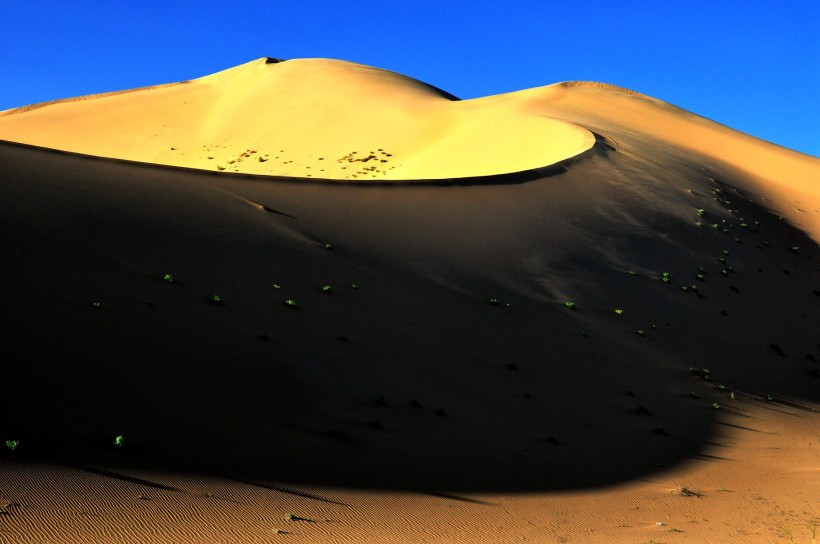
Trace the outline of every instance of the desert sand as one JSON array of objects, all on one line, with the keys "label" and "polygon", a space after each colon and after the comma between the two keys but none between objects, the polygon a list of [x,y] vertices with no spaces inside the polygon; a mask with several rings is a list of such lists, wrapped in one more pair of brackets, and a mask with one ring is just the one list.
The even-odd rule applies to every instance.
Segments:
[{"label": "desert sand", "polygon": [[234,172],[361,181],[485,176],[534,169],[575,155],[591,147],[596,139],[588,130],[576,125],[543,116],[537,107],[510,95],[463,102],[443,91],[399,74],[347,62],[324,59],[302,59],[284,62],[263,58],[215,74],[179,84],[53,103],[7,111],[0,118],[5,139],[64,150],[152,163]]},{"label": "desert sand", "polygon": [[603,84],[572,82],[466,101],[402,75],[346,62],[316,59],[275,62],[265,58],[189,82],[53,102],[0,112],[0,241],[4,363],[0,466],[0,542],[316,542],[443,543],[506,542],[727,543],[816,542],[820,477],[820,160],[764,142],[647,96]]}]

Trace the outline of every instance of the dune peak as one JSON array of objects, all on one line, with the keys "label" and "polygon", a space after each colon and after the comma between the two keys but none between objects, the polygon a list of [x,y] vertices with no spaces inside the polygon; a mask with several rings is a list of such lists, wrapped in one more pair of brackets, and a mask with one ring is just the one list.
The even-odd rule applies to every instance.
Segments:
[{"label": "dune peak", "polygon": [[539,169],[584,152],[596,142],[593,134],[581,126],[542,115],[511,94],[500,100],[460,100],[448,92],[399,73],[341,60],[316,58],[287,60],[265,57],[190,81],[184,86],[150,88],[35,105],[0,118],[0,138],[83,154],[215,171],[359,182],[462,178],[492,176]]}]

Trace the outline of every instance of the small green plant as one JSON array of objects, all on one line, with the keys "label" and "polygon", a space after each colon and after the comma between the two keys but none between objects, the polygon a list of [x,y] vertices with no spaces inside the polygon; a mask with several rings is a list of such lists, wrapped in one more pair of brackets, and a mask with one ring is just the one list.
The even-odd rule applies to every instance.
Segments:
[{"label": "small green plant", "polygon": [[618,315],[622,315],[623,313],[623,309],[615,309],[614,312]]},{"label": "small green plant", "polygon": [[497,298],[493,297],[491,297],[487,299],[487,302],[492,305],[497,306],[499,305]]},{"label": "small green plant", "polygon": [[91,303],[94,308],[99,308],[101,307],[101,303],[96,301]]},{"label": "small green plant", "polygon": [[323,247],[327,250],[332,250],[334,249],[332,244],[330,243],[325,243]]},{"label": "small green plant", "polygon": [[766,401],[769,402],[774,402],[774,397],[770,394],[766,394],[765,397]]},{"label": "small green plant", "polygon": [[357,289],[358,287],[356,283],[352,283],[354,284],[351,284],[351,288],[353,289]]},{"label": "small green plant", "polygon": [[574,302],[568,301],[564,303],[565,307],[566,307],[569,309],[574,310],[576,306]]},{"label": "small green plant", "polygon": [[272,287],[277,290],[279,290],[281,289],[281,285],[277,284],[273,284]]},{"label": "small green plant", "polygon": [[735,394],[734,392],[730,392],[730,400],[734,400],[736,399]]},{"label": "small green plant", "polygon": [[693,367],[689,367],[689,372],[694,375],[698,376],[707,381],[711,381],[710,370],[706,368],[701,368],[703,369]]},{"label": "small green plant", "polygon": [[9,450],[14,451],[19,445],[19,441],[15,440],[5,440],[5,445]]},{"label": "small green plant", "polygon": [[164,281],[170,283],[175,283],[175,280],[172,274],[165,274],[163,278]]},{"label": "small green plant", "polygon": [[697,210],[697,214],[699,217],[703,217],[705,213],[705,210],[703,209],[699,209]]},{"label": "small green plant", "polygon": [[321,291],[327,294],[331,294],[332,292],[332,290],[331,285],[324,285],[321,287]]},{"label": "small green plant", "polygon": [[117,435],[114,440],[114,442],[115,446],[120,448],[123,446],[124,442],[124,436],[122,435]]},{"label": "small green plant", "polygon": [[212,304],[217,305],[221,305],[222,303],[222,299],[220,295],[214,294],[209,300]]},{"label": "small green plant", "polygon": [[671,281],[671,274],[668,272],[663,272],[661,278],[664,283],[670,283]]},{"label": "small green plant", "polygon": [[642,329],[640,329],[635,332],[640,336],[645,336],[645,331]]},{"label": "small green plant", "polygon": [[285,299],[284,302],[285,306],[292,308],[296,308],[298,307],[296,302],[294,300],[290,299]]},{"label": "small green plant", "polygon": [[637,276],[637,272],[633,270],[630,270],[629,273],[630,276]]},{"label": "small green plant", "polygon": [[713,408],[711,409],[719,410],[721,407],[719,403],[715,402],[713,402],[711,406]]}]

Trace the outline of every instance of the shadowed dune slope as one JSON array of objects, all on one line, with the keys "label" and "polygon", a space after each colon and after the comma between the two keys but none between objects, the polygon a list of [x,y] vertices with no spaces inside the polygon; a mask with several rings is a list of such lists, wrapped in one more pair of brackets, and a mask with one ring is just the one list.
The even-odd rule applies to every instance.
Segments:
[{"label": "shadowed dune slope", "polygon": [[[19,410],[10,427],[33,443],[94,444],[122,431],[148,457],[182,462],[207,469],[241,471],[303,482],[385,487],[536,490],[609,484],[678,462],[708,441],[716,413],[708,408],[725,397],[716,382],[756,398],[784,393],[796,403],[816,400],[818,248],[805,234],[772,214],[742,190],[736,173],[664,144],[633,146],[624,132],[618,153],[602,145],[559,175],[514,185],[392,186],[342,186],[181,171],[107,161],[6,144],[2,146],[3,313],[14,329],[6,344],[18,361],[8,371],[8,402]],[[708,368],[715,383],[701,383],[688,367]],[[640,405],[654,416],[635,415]],[[651,434],[660,427],[673,438]],[[702,401],[686,395],[695,388]],[[208,303],[218,293],[223,304]]]}]

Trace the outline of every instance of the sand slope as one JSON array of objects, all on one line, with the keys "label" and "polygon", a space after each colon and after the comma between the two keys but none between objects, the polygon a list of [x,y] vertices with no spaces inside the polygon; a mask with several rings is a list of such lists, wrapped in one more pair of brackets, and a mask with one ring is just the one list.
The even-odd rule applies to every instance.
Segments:
[{"label": "sand slope", "polygon": [[818,179],[819,159],[772,144],[734,130],[669,104],[629,90],[603,84],[584,82],[567,82],[540,89],[524,90],[521,95],[531,95],[534,102],[540,104],[550,117],[568,120],[594,131],[624,131],[637,138],[638,145],[659,141],[671,146],[702,155],[711,164],[727,164],[743,173],[742,188],[757,195],[759,199],[777,201],[766,206],[779,209],[779,213],[810,233],[816,241],[820,241],[820,217],[817,204],[820,199],[820,183]]},{"label": "sand slope", "polygon": [[178,166],[273,175],[356,180],[426,179],[500,174],[540,168],[579,153],[592,146],[595,138],[581,127],[545,117],[539,111],[528,109],[512,96],[462,102],[449,94],[399,74],[347,62],[324,59],[302,59],[276,63],[264,58],[199,79],[165,87],[109,94],[10,110],[0,115],[0,138],[82,153]]},{"label": "sand slope", "polygon": [[[697,122],[728,151],[698,150],[684,137],[692,114],[611,88],[560,85],[522,92],[514,101],[527,112],[541,109],[598,135],[592,149],[528,175],[369,185],[185,170],[81,156],[13,143],[0,143],[0,315],[6,324],[2,440],[20,440],[16,450],[2,449],[0,542],[471,542],[810,542],[820,494],[819,391],[820,249],[815,241],[819,203],[810,160],[706,121]],[[410,95],[445,96],[410,80],[401,86]],[[765,163],[744,162],[744,145],[780,168],[765,171]],[[637,108],[633,118],[613,113],[624,102]],[[664,128],[670,115],[680,130]],[[801,198],[801,211],[787,209]]]},{"label": "sand slope", "polygon": [[701,155],[716,163],[727,163],[744,172],[748,190],[770,201],[787,192],[790,200],[775,203],[781,214],[820,240],[820,221],[815,203],[820,197],[817,179],[818,159],[762,141],[653,98],[610,85],[586,82],[568,82],[501,95],[462,101],[444,91],[394,72],[332,59],[300,59],[285,61],[266,57],[191,81],[41,103],[0,112],[0,139],[106,157],[218,171],[363,182],[473,177],[532,171],[582,153],[592,147],[595,134],[619,129],[649,142],[658,140]]}]

